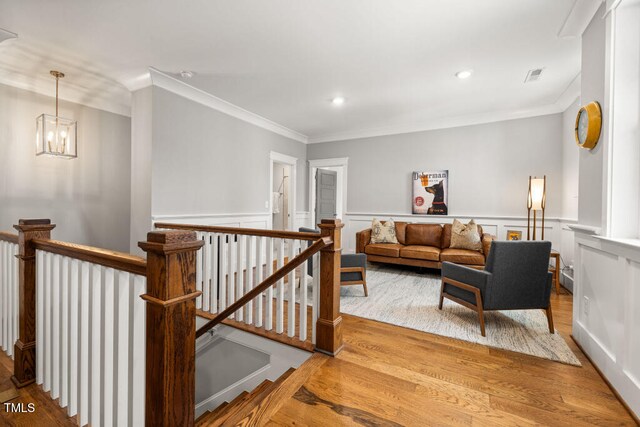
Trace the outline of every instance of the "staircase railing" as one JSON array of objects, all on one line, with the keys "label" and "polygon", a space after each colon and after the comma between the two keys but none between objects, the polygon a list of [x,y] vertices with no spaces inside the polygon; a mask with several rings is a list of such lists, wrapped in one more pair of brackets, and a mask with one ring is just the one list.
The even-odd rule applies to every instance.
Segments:
[{"label": "staircase railing", "polygon": [[[195,381],[196,299],[204,309],[204,291],[208,292],[210,322],[198,331],[198,337],[218,323],[232,321],[238,324],[251,319],[253,328],[261,300],[264,307],[263,326],[270,306],[275,310],[275,329],[290,334],[295,331],[288,319],[295,319],[297,304],[301,319],[307,319],[306,291],[307,261],[319,251],[320,263],[314,263],[318,287],[312,294],[317,300],[315,350],[335,355],[342,347],[341,320],[339,312],[340,224],[338,220],[323,221],[321,234],[238,229],[212,229],[196,233],[185,226],[163,225],[183,229],[150,232],[140,246],[147,254],[147,260],[129,254],[53,240],[50,233],[55,227],[49,219],[21,220],[15,227],[19,235],[0,232],[0,347],[14,358],[13,384],[21,388],[36,381],[72,416],[77,416],[79,425],[151,425],[155,426],[194,425]],[[224,264],[230,269],[222,276],[228,298],[224,300],[211,286],[214,247],[211,233],[239,235],[241,251],[222,250],[221,256],[236,254],[236,261]],[[267,254],[267,239],[297,239],[298,244],[289,245],[286,259],[283,242],[278,242],[278,251]],[[292,292],[290,302],[283,299],[285,283]],[[299,303],[295,298],[296,273],[300,282]],[[267,303],[266,297],[275,290],[275,304]],[[300,331],[307,329],[303,320],[297,324]],[[303,249],[301,242],[314,242]],[[218,311],[212,315],[212,303]]]},{"label": "staircase railing", "polygon": [[156,223],[156,228],[194,231],[204,243],[203,251],[198,254],[196,262],[196,287],[204,293],[196,301],[197,314],[211,320],[198,331],[197,338],[217,324],[222,323],[284,343],[308,350],[316,350],[335,355],[341,346],[339,305],[340,234],[342,226],[340,220],[326,220],[319,224],[322,234],[297,232],[212,226],[194,224]]}]

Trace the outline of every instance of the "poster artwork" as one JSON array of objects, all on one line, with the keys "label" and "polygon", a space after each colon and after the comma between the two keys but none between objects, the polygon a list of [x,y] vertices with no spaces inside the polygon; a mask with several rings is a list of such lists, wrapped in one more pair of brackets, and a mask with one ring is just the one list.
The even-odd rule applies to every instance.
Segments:
[{"label": "poster artwork", "polygon": [[420,172],[413,172],[412,177],[413,186],[412,209],[412,214],[448,215],[448,169],[442,171]]}]

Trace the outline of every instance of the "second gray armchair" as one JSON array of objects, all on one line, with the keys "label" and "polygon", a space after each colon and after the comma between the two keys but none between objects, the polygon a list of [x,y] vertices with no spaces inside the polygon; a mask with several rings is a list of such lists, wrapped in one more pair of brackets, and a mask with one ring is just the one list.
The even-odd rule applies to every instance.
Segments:
[{"label": "second gray armchair", "polygon": [[477,312],[480,323],[481,334],[485,337],[484,310],[508,310],[541,309],[546,311],[550,334],[554,332],[550,298],[553,277],[549,270],[549,259],[552,243],[545,241],[493,241],[484,270],[479,270],[448,262],[442,263],[442,281],[439,308],[442,309],[444,297]]}]

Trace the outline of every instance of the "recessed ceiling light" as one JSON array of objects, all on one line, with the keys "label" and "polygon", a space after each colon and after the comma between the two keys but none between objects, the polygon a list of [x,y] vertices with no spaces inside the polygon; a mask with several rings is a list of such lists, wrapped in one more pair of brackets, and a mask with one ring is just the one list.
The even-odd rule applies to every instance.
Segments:
[{"label": "recessed ceiling light", "polygon": [[183,78],[192,78],[194,76],[194,72],[192,71],[187,71],[185,70],[180,72],[180,76]]},{"label": "recessed ceiling light", "polygon": [[332,104],[336,106],[340,106],[344,104],[345,102],[345,98],[341,96],[336,96],[338,97],[335,97],[331,100]]},{"label": "recessed ceiling light", "polygon": [[473,71],[474,70],[463,70],[456,73],[455,76],[460,79],[466,79],[470,77],[472,75]]}]

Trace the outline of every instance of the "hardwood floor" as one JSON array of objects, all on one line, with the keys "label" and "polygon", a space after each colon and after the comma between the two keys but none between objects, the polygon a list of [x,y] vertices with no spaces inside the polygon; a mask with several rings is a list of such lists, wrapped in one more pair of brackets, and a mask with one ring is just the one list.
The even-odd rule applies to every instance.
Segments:
[{"label": "hardwood floor", "polygon": [[403,328],[347,315],[343,316],[344,349],[337,358],[326,358],[310,374],[301,386],[270,417],[269,425],[320,425],[413,426],[436,425],[509,426],[537,424],[559,426],[598,425],[635,425],[634,421],[571,338],[572,297],[565,292],[561,295],[552,294],[555,325],[582,363],[583,367],[575,367],[547,360]]},{"label": "hardwood floor", "polygon": [[[469,426],[503,426],[540,425],[565,426],[596,425],[607,426],[636,424],[570,337],[572,308],[571,295],[552,295],[555,325],[582,363],[583,367],[574,367],[538,358],[402,328],[352,316],[343,316],[344,349],[336,359],[317,353],[287,380],[274,396],[270,396],[238,425],[337,426],[345,425],[386,426],[464,425]],[[0,406],[0,426],[71,426],[76,424],[48,395],[35,385],[19,390],[20,396],[11,402],[35,403],[36,414],[7,413]],[[0,352],[0,392],[9,388],[12,362],[5,354]]]},{"label": "hardwood floor", "polygon": [[[11,404],[22,403],[25,412],[6,412],[4,404],[0,404],[0,426],[33,426],[37,427],[60,426],[77,426],[75,418],[69,418],[64,410],[58,406],[58,403],[51,399],[49,394],[45,392],[37,385],[33,384],[18,390],[18,397],[10,401]],[[4,352],[0,351],[0,392],[14,388],[10,378],[13,371],[13,362]],[[35,411],[31,413],[27,412],[27,404],[34,404]]]}]

